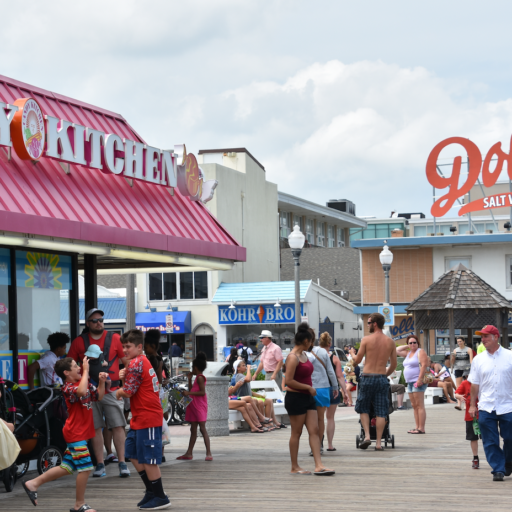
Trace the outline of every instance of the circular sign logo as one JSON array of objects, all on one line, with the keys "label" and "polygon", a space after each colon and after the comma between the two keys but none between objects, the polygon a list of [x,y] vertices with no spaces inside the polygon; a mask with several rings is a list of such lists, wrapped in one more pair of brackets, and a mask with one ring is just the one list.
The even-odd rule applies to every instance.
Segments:
[{"label": "circular sign logo", "polygon": [[19,157],[24,160],[39,160],[43,154],[45,142],[45,132],[44,115],[37,101],[31,97],[15,100],[14,105],[20,107],[14,116],[11,125],[11,137],[15,151]]}]

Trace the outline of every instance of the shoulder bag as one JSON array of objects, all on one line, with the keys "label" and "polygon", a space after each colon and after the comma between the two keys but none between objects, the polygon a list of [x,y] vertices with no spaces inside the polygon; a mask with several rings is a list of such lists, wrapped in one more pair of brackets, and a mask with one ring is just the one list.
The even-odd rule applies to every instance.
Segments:
[{"label": "shoulder bag", "polygon": [[326,368],[326,366],[323,361],[319,358],[313,350],[312,351],[312,352],[316,359],[320,362],[324,369],[328,378],[330,385],[331,389],[338,389],[338,387],[337,386],[333,386],[330,380],[330,378]]}]

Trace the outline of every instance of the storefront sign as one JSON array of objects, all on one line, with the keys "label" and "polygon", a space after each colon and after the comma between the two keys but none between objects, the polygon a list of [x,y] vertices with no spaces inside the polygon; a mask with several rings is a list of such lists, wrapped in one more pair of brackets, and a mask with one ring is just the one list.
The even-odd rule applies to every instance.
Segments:
[{"label": "storefront sign", "polygon": [[[512,179],[512,139],[511,143],[510,154],[505,153],[501,148],[501,142],[492,145],[483,160],[480,150],[474,143],[468,139],[460,137],[451,137],[437,144],[431,152],[427,160],[426,169],[427,178],[430,184],[437,189],[444,189],[448,188],[448,192],[437,199],[431,208],[431,212],[434,217],[442,217],[451,209],[456,200],[468,193],[477,182],[480,176],[484,187],[491,187],[497,182],[506,161],[508,174]],[[465,157],[469,164],[468,174],[459,188],[459,184],[462,164],[462,157],[458,156],[454,159],[450,177],[443,177],[438,173],[437,162],[441,151],[451,145],[461,145],[465,153]],[[512,194],[498,194],[486,198],[478,199],[462,206],[459,210],[459,216],[472,212],[495,208],[512,206]],[[491,171],[491,161],[496,157],[497,161]]]},{"label": "storefront sign", "polygon": [[79,165],[132,179],[140,180],[172,188],[177,186],[182,194],[189,196],[192,201],[201,201],[205,203],[213,198],[213,194],[217,184],[216,180],[205,181],[203,173],[193,154],[187,155],[185,145],[176,145],[173,151],[160,149],[85,126],[44,114],[38,102],[32,98],[17,99],[12,106],[0,101],[0,146],[13,147],[18,157],[24,160],[38,161],[42,156],[60,161]]},{"label": "storefront sign", "polygon": [[390,306],[379,306],[378,308],[378,312],[384,316],[385,321],[384,325],[387,326],[394,326],[395,321],[394,314],[394,306],[388,305]]},{"label": "storefront sign", "polygon": [[163,334],[167,333],[168,325],[168,317],[171,316],[172,328],[170,334],[180,334],[191,333],[191,311],[175,311],[170,315],[165,312],[136,313],[135,318],[136,328],[144,332],[150,329],[158,329]]},{"label": "storefront sign", "polygon": [[40,288],[62,290],[70,290],[72,286],[72,260],[70,256],[35,252],[16,251],[16,266],[17,286],[28,288]]},{"label": "storefront sign", "polygon": [[[295,323],[295,306],[292,304],[282,304],[280,308],[273,305],[237,306],[231,310],[228,306],[218,306],[219,310],[219,324],[228,325],[255,324],[278,324]],[[304,312],[303,304],[301,304],[301,316]]]},{"label": "storefront sign", "polygon": [[413,317],[407,317],[402,320],[398,326],[391,326],[389,329],[390,333],[394,340],[402,339],[406,337],[411,334],[414,334],[414,322]]},{"label": "storefront sign", "polygon": [[[23,388],[28,389],[28,366],[39,359],[44,352],[30,351],[20,351],[18,355],[18,365],[19,377],[18,384]],[[5,352],[0,352],[0,376],[7,380],[13,380],[12,363],[12,351],[7,351]],[[34,385],[39,386],[39,382],[38,373],[35,374],[34,381]]]}]

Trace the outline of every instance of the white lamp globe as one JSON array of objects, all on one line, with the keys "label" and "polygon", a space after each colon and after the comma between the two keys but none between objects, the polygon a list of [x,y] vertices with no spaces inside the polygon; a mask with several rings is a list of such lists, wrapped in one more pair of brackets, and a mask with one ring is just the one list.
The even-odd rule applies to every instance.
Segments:
[{"label": "white lamp globe", "polygon": [[382,252],[379,254],[379,258],[382,265],[391,265],[393,260],[393,254],[389,249],[387,245],[384,245]]},{"label": "white lamp globe", "polygon": [[289,245],[291,249],[302,249],[304,245],[305,241],[305,237],[304,235],[300,230],[299,226],[295,225],[293,229],[293,230],[288,237],[288,239]]}]

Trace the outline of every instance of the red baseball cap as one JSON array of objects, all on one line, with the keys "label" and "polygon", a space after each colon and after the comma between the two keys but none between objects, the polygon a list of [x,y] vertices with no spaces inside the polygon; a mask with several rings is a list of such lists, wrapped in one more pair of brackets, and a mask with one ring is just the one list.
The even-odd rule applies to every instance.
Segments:
[{"label": "red baseball cap", "polygon": [[481,331],[475,331],[475,334],[478,335],[487,334],[491,334],[499,336],[499,330],[494,326],[490,325],[486,325]]}]

